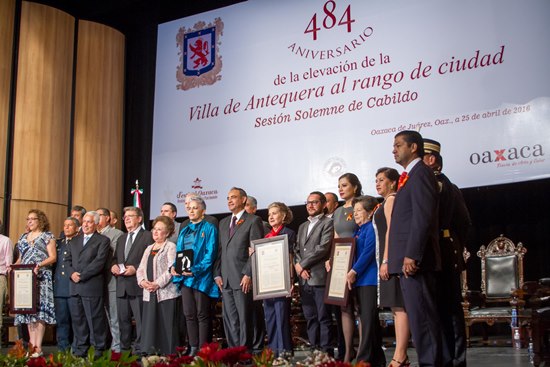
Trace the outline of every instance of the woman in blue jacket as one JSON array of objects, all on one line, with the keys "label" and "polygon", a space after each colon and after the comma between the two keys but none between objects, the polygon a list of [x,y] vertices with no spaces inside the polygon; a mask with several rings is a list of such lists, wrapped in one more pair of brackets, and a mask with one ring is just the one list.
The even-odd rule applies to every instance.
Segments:
[{"label": "woman in blue jacket", "polygon": [[[202,197],[192,197],[189,202],[188,211],[190,222],[179,234],[176,250],[176,262],[172,268],[173,282],[179,285],[181,289],[183,308],[186,323],[191,356],[195,356],[200,347],[208,341],[211,298],[215,299],[219,298],[219,290],[213,279],[212,270],[217,256],[218,246],[218,230],[214,225],[204,220],[206,205]],[[184,268],[176,270],[176,264]],[[189,260],[178,261],[178,257]]]},{"label": "woman in blue jacket", "polygon": [[351,269],[347,275],[347,282],[350,289],[355,288],[358,303],[361,332],[361,337],[357,354],[357,361],[367,361],[374,367],[385,366],[385,357],[382,348],[382,338],[377,305],[377,290],[378,268],[376,257],[376,238],[371,218],[379,202],[372,196],[361,196],[353,200],[353,213],[355,222],[358,226],[354,235],[356,243],[355,259]]}]

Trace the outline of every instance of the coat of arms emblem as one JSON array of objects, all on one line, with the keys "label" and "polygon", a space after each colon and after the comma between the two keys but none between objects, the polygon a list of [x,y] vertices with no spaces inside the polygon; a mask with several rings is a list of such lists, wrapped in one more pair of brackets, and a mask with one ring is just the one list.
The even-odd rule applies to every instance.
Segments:
[{"label": "coat of arms emblem", "polygon": [[176,39],[179,51],[180,61],[177,68],[177,89],[186,90],[204,85],[210,85],[221,79],[220,75],[222,64],[219,48],[221,41],[220,39],[223,32],[223,23],[220,18],[216,18],[214,23],[207,24],[203,21],[198,22],[190,29],[183,27],[179,29]]}]

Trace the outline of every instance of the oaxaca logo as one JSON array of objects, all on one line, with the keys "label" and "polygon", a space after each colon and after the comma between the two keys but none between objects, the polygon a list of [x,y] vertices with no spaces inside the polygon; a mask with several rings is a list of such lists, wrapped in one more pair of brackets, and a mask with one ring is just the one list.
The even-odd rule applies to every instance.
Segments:
[{"label": "oaxaca logo", "polygon": [[193,185],[191,187],[192,189],[199,190],[203,188],[201,185],[202,180],[201,179],[197,177],[193,182]]},{"label": "oaxaca logo", "polygon": [[527,145],[520,147],[500,148],[502,149],[489,150],[479,153],[475,152],[470,155],[470,163],[474,165],[492,163],[497,163],[504,166],[509,164],[512,165],[516,165],[518,160],[522,161],[527,159],[531,159],[531,161],[525,163],[538,163],[544,160],[543,158],[537,158],[544,156],[543,148],[541,144],[536,144],[532,146]]},{"label": "oaxaca logo", "polygon": [[206,24],[204,21],[199,21],[191,28],[181,27],[176,36],[176,41],[178,49],[179,62],[177,68],[176,78],[178,82],[176,88],[186,90],[204,85],[211,85],[221,79],[222,62],[220,53],[221,37],[224,25],[220,18],[216,18],[213,23]]},{"label": "oaxaca logo", "polygon": [[205,188],[203,184],[202,185],[202,181],[198,176],[193,182],[191,186],[191,187],[194,191],[192,192],[194,193],[201,196],[205,201],[207,200],[211,200],[219,198],[218,197],[218,193],[217,189]]}]

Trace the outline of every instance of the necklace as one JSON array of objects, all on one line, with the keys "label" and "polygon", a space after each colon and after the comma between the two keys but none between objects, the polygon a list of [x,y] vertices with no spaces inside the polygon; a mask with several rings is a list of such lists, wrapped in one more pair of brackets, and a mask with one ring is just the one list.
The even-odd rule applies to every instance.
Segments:
[{"label": "necklace", "polygon": [[28,242],[32,245],[34,245],[35,242],[37,238],[39,238],[41,236],[42,232],[40,232],[34,236],[33,236],[31,240],[30,235],[34,233],[35,232],[32,232],[28,234],[27,237]]}]

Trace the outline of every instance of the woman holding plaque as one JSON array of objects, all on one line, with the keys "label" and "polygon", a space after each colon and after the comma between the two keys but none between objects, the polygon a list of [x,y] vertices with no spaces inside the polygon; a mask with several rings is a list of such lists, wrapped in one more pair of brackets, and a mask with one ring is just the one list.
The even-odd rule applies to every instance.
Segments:
[{"label": "woman holding plaque", "polygon": [[400,174],[393,168],[384,167],[377,170],[376,175],[376,191],[385,199],[376,211],[374,215],[373,222],[377,236],[378,252],[380,266],[379,273],[380,278],[379,291],[380,296],[379,307],[390,307],[394,316],[394,320],[396,339],[396,346],[390,367],[399,366],[408,366],[407,348],[410,333],[407,314],[404,309],[404,303],[400,285],[398,278],[394,276],[390,277],[387,264],[388,264],[388,231],[391,221],[391,216]]},{"label": "woman holding plaque", "polygon": [[[266,327],[266,331],[268,336],[268,347],[275,353],[275,357],[279,356],[288,357],[292,355],[293,349],[290,327],[290,298],[286,297],[278,297],[264,300],[264,311]],[[278,202],[274,202],[268,206],[268,222],[271,227],[271,231],[264,236],[268,238],[286,234],[288,238],[289,252],[293,250],[296,239],[296,233],[291,229],[285,226],[293,220],[293,213],[284,203]],[[293,270],[293,265],[292,257],[290,257],[290,269]],[[294,284],[292,274],[290,275],[291,283]]]},{"label": "woman holding plaque", "polygon": [[[362,194],[362,186],[360,181],[356,175],[352,173],[346,173],[339,177],[338,184],[338,190],[341,199],[345,201],[344,205],[336,209],[333,216],[335,233],[335,238],[349,238],[353,236],[357,226],[353,217],[353,200]],[[343,337],[345,341],[345,353],[343,359],[344,363],[348,363],[354,358],[355,354],[353,343],[353,339],[355,328],[355,320],[352,300],[347,306],[335,311],[335,315],[338,319],[338,311],[341,313],[341,326]],[[327,272],[331,267],[327,266]],[[341,357],[341,351],[339,353]]]},{"label": "woman holding plaque", "polygon": [[204,220],[206,205],[202,197],[194,196],[190,199],[187,209],[190,222],[179,234],[177,248],[177,258],[170,271],[174,276],[173,280],[181,289],[183,309],[186,323],[190,348],[189,355],[195,356],[201,346],[208,341],[210,321],[211,299],[218,299],[220,294],[212,274],[213,266],[217,256],[218,244],[218,230],[214,225]]},{"label": "woman holding plaque", "polygon": [[29,336],[29,342],[34,348],[31,357],[37,357],[42,355],[42,343],[46,324],[56,324],[54,307],[52,265],[57,261],[57,255],[54,235],[49,230],[49,222],[44,212],[37,209],[31,209],[28,213],[26,218],[28,231],[21,236],[16,246],[20,256],[15,264],[31,264],[35,265],[34,269],[37,279],[39,291],[39,302],[37,313],[33,314],[20,314],[16,315],[14,325],[24,324],[28,324]]},{"label": "woman holding plaque", "polygon": [[354,219],[358,226],[354,235],[356,242],[355,258],[351,269],[347,275],[348,287],[355,290],[358,303],[360,326],[360,339],[357,356],[357,361],[365,361],[374,366],[385,366],[385,357],[382,348],[382,336],[378,313],[377,300],[378,268],[376,257],[376,237],[371,219],[379,203],[373,196],[362,196],[354,199]]},{"label": "woman holding plaque", "polygon": [[178,334],[177,323],[178,311],[177,302],[180,294],[175,284],[172,283],[172,275],[168,272],[176,257],[176,245],[166,239],[174,232],[174,222],[170,217],[160,216],[153,221],[152,235],[154,243],[146,248],[136,273],[137,282],[143,290],[143,302],[141,340],[141,352],[147,354],[155,354],[160,353],[164,355],[173,354],[178,343]]}]

